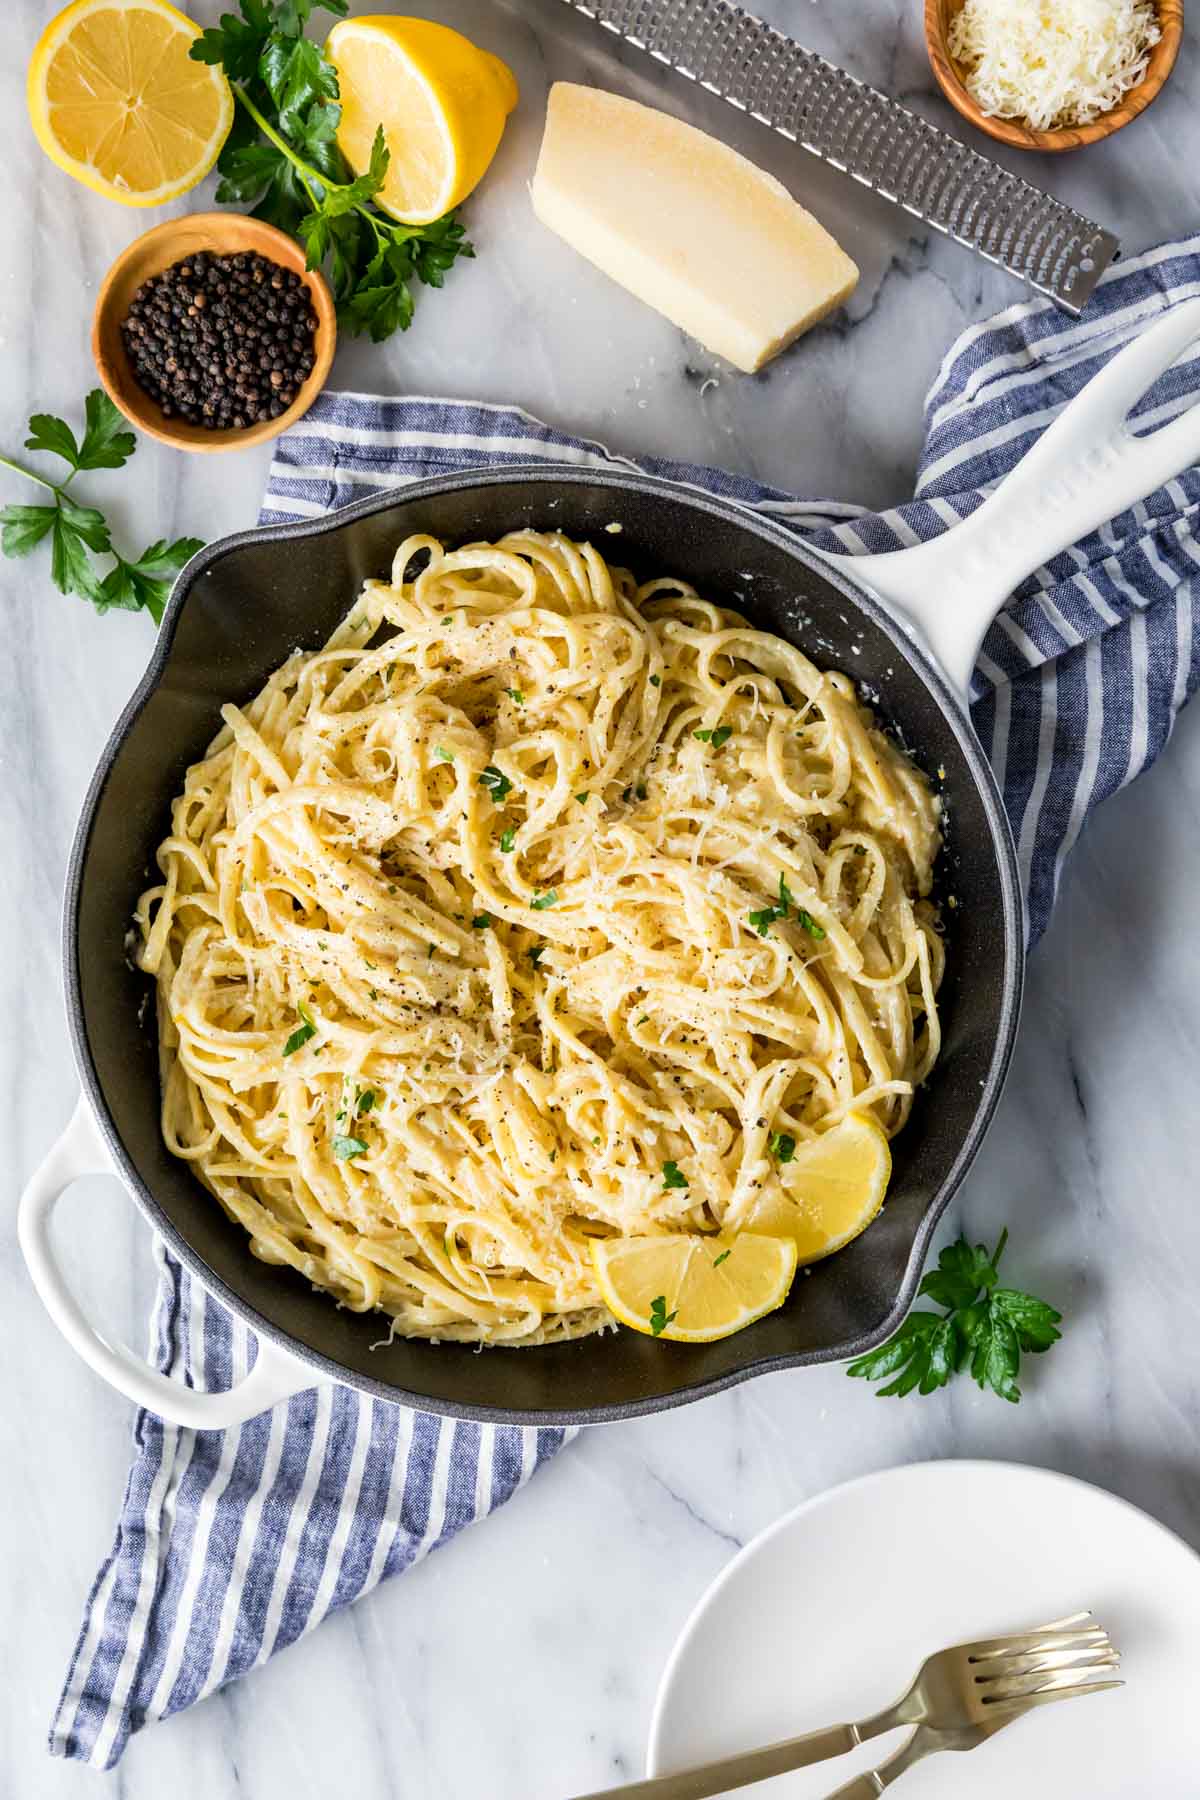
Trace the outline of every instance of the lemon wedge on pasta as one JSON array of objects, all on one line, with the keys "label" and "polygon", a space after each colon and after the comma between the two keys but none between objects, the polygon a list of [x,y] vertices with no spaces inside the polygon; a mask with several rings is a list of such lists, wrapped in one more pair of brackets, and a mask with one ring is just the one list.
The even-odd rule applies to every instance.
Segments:
[{"label": "lemon wedge on pasta", "polygon": [[791,1239],[749,1234],[731,1238],[716,1235],[671,1233],[653,1236],[591,1239],[589,1247],[602,1296],[615,1318],[636,1331],[678,1342],[705,1343],[732,1335],[781,1305],[788,1295],[797,1265],[796,1245]]},{"label": "lemon wedge on pasta", "polygon": [[800,1144],[787,1137],[773,1145],[778,1166],[778,1182],[765,1189],[744,1221],[743,1231],[790,1238],[796,1246],[798,1262],[803,1265],[823,1259],[848,1244],[870,1224],[882,1207],[891,1175],[891,1156],[887,1136],[871,1116],[853,1112],[826,1132]]}]

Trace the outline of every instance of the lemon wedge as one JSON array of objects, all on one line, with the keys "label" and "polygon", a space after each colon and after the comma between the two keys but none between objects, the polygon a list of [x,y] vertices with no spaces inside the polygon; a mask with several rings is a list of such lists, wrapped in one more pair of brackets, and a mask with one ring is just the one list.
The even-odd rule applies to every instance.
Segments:
[{"label": "lemon wedge", "polygon": [[476,187],[493,159],[508,116],[519,98],[515,78],[503,62],[448,26],[417,18],[373,15],[338,22],[328,36],[325,51],[338,73],[342,110],[336,141],[355,174],[367,170],[377,127],[382,125],[390,154],[386,179],[375,203],[396,219],[409,224],[428,224],[456,206]]},{"label": "lemon wedge", "polygon": [[214,165],[232,123],[234,104],[229,84],[219,69],[190,60],[189,51],[201,29],[165,0],[74,0],[47,25],[33,52],[27,79],[27,98],[32,126],[41,146],[61,169],[94,191],[129,206],[150,207],[171,199],[194,187]]},{"label": "lemon wedge", "polygon": [[746,1234],[731,1238],[693,1234],[667,1234],[656,1236],[591,1239],[590,1251],[601,1293],[612,1314],[622,1323],[639,1332],[680,1342],[703,1343],[730,1336],[781,1305],[788,1295],[797,1265],[796,1246],[791,1239]]},{"label": "lemon wedge", "polygon": [[796,1146],[790,1160],[778,1164],[778,1183],[766,1188],[745,1220],[742,1230],[788,1237],[795,1242],[799,1264],[809,1264],[834,1253],[860,1234],[881,1210],[892,1170],[888,1138],[874,1119],[866,1114],[850,1114],[826,1133]]}]

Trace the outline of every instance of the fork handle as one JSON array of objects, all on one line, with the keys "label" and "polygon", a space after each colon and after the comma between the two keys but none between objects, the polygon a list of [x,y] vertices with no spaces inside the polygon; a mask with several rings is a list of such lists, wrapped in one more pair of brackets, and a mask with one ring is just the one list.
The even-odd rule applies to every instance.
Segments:
[{"label": "fork handle", "polygon": [[918,1726],[893,1755],[876,1769],[858,1776],[826,1796],[826,1800],[878,1800],[884,1789],[937,1747],[923,1727]]},{"label": "fork handle", "polygon": [[[712,1797],[844,1754],[864,1740],[855,1724],[841,1724],[691,1769],[575,1797],[579,1800],[658,1800],[712,1800]],[[878,1788],[863,1789],[864,1794],[877,1795]]]}]

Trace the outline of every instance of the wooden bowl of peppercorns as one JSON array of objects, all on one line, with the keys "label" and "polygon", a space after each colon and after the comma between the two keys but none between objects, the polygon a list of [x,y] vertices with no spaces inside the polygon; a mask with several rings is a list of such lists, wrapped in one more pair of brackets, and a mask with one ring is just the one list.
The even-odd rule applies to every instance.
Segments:
[{"label": "wooden bowl of peppercorns", "polygon": [[304,248],[277,228],[247,215],[227,212],[191,215],[159,225],[133,241],[109,270],[97,298],[91,343],[101,383],[121,412],[140,430],[180,449],[213,452],[247,447],[278,435],[306,412],[327,379],[336,343],[336,314],[330,289],[319,272],[306,270]]}]

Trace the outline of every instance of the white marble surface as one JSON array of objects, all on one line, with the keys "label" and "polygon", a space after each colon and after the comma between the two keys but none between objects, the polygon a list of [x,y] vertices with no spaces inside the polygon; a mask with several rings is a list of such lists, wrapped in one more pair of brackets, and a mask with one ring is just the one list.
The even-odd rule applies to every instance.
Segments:
[{"label": "white marble surface", "polygon": [[[48,1761],[42,1741],[90,1579],[107,1546],[127,1464],[129,1411],[83,1369],[49,1326],[24,1277],[9,1223],[0,1233],[0,1668],[0,1796],[28,1800],[72,1794],[264,1800],[423,1800],[427,1796],[549,1800],[638,1770],[659,1670],[683,1616],[735,1547],[808,1493],[897,1460],[972,1454],[1041,1462],[1110,1485],[1200,1544],[1196,1170],[1200,1153],[1195,1087],[1200,1009],[1200,713],[1194,713],[1149,778],[1108,806],[1073,859],[1055,926],[1033,959],[1020,1046],[1001,1114],[949,1224],[985,1237],[1011,1225],[1010,1273],[1060,1301],[1069,1318],[1065,1343],[1031,1372],[1025,1402],[1010,1410],[964,1384],[928,1401],[881,1402],[836,1369],[778,1375],[670,1416],[587,1433],[507,1509],[224,1694],[135,1740],[118,1772],[102,1777]],[[698,93],[614,55],[555,0],[449,0],[437,11],[504,55],[518,71],[524,100],[469,222],[480,256],[420,305],[414,331],[382,348],[347,343],[334,371],[341,385],[510,400],[620,448],[722,462],[814,494],[885,504],[910,491],[926,387],[956,331],[1020,295],[1011,281]],[[730,136],[791,181],[845,240],[865,274],[849,313],[757,379],[735,378],[544,235],[531,219],[526,192],[548,79],[587,78],[676,105]],[[0,603],[8,629],[0,717],[0,815],[10,927],[0,940],[0,1067],[9,1145],[6,1207],[70,1111],[75,1091],[58,978],[58,903],[73,818],[97,752],[150,651],[152,626],[141,615],[101,617],[53,592],[41,567],[0,562]],[[144,220],[86,194],[45,162],[25,125],[23,66],[52,0],[9,0],[0,87],[9,148],[0,295],[0,448],[17,449],[30,409],[76,412],[92,379],[84,327],[99,277]],[[1200,74],[1192,41],[1165,96],[1147,117],[1107,146],[1028,172],[1121,233],[1129,250],[1197,228]],[[91,478],[137,542],[186,531],[212,538],[252,520],[267,453],[184,458],[143,442],[134,479]],[[771,15],[850,68],[943,119],[923,56],[917,0],[773,0]],[[71,1204],[72,1262],[114,1332],[143,1342],[150,1267],[145,1232],[113,1183],[81,1185]],[[215,18],[218,0],[196,0],[197,17]],[[28,497],[5,476],[3,499]]]}]

